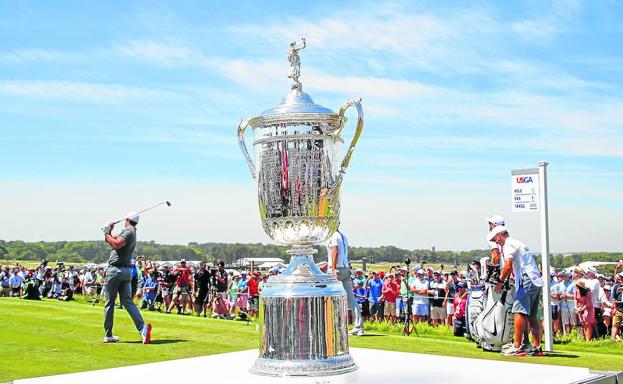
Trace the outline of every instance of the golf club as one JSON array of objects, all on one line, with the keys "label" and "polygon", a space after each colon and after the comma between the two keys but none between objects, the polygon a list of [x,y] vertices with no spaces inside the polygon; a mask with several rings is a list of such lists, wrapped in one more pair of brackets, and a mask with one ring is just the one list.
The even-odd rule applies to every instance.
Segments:
[{"label": "golf club", "polygon": [[[140,214],[165,204],[169,207],[172,205],[169,201],[164,201],[159,203],[139,211],[135,213]],[[106,233],[110,232],[109,224],[106,225],[102,227],[102,232]],[[125,217],[123,218],[118,220],[112,223],[113,224],[117,224],[125,220],[127,218]]]}]

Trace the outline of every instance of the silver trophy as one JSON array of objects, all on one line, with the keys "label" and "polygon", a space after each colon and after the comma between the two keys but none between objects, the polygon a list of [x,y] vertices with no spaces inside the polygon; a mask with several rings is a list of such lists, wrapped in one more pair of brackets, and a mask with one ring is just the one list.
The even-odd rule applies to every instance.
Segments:
[{"label": "silver trophy", "polygon": [[[281,104],[263,112],[260,116],[244,119],[238,127],[239,144],[257,184],[260,215],[264,230],[274,241],[291,246],[288,252],[291,258],[288,268],[280,275],[270,277],[261,292],[259,317],[261,326],[260,355],[251,369],[253,373],[276,376],[312,376],[333,375],[352,371],[358,368],[349,353],[347,327],[348,311],[346,294],[341,283],[332,275],[322,273],[312,259],[316,251],[311,245],[326,241],[337,229],[339,224],[340,189],[344,174],[363,128],[363,112],[360,101],[347,101],[337,113],[315,103],[303,90],[299,81],[300,71],[299,51],[307,46],[303,38],[302,45],[292,42],[289,49],[290,72],[288,76],[293,82],[290,91]],[[355,134],[343,158],[338,157],[344,142],[340,136],[347,120],[344,113],[353,106],[358,114]],[[257,160],[254,164],[246,148],[244,133],[250,125],[255,133],[254,147]]]}]

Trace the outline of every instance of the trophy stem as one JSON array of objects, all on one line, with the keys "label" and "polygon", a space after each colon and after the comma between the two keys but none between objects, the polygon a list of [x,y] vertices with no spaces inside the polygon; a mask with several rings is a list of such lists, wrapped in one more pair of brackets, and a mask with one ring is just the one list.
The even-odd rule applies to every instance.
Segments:
[{"label": "trophy stem", "polygon": [[250,371],[256,374],[274,376],[320,376],[342,374],[358,369],[349,353],[347,324],[348,320],[347,297],[342,285],[334,276],[322,273],[315,264],[312,257],[317,251],[310,246],[295,246],[286,252],[292,256],[289,265],[281,275],[271,276],[267,281],[260,295],[260,316],[261,328],[260,355]]}]

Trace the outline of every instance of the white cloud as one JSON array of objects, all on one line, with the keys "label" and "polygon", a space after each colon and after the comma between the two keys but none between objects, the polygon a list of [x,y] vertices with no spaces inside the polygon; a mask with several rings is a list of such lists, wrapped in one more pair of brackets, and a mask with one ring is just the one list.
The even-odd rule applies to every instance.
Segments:
[{"label": "white cloud", "polygon": [[167,91],[157,89],[140,87],[132,87],[115,84],[75,82],[51,81],[38,81],[14,80],[0,82],[0,95],[16,96],[41,99],[71,101],[76,102],[116,103],[137,102],[161,102],[179,99],[180,95]]},{"label": "white cloud", "polygon": [[113,56],[119,55],[131,58],[168,66],[193,64],[194,65],[200,64],[204,59],[202,55],[196,51],[178,44],[160,42],[149,40],[136,40],[121,44],[117,44],[106,52]]},{"label": "white cloud", "polygon": [[79,53],[55,50],[47,49],[32,48],[28,49],[20,49],[4,52],[0,52],[0,63],[28,64],[31,63],[54,62],[63,62],[85,60],[85,56]]}]

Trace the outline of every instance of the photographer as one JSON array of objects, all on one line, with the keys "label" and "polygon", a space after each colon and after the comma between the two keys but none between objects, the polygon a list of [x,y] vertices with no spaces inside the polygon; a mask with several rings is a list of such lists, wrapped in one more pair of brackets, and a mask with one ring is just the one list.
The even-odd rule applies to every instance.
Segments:
[{"label": "photographer", "polygon": [[195,309],[198,317],[203,312],[204,317],[206,317],[206,311],[208,304],[208,298],[210,287],[211,279],[210,272],[206,268],[206,261],[200,261],[199,268],[194,275],[195,299]]},{"label": "photographer", "polygon": [[217,292],[215,297],[212,303],[212,318],[228,318],[230,313],[229,308],[229,303],[225,300],[220,292]]},{"label": "photographer", "polygon": [[153,270],[144,281],[141,290],[142,292],[141,309],[147,309],[153,312],[157,293],[158,287],[157,273]]},{"label": "photographer", "polygon": [[17,297],[21,296],[22,292],[22,284],[24,281],[17,267],[16,266],[13,270],[12,274],[9,279],[9,285],[11,289],[11,296],[16,297]]},{"label": "photographer", "polygon": [[225,297],[228,286],[228,275],[225,269],[225,265],[223,261],[219,261],[218,266],[216,273],[216,283],[215,285],[217,293],[221,293],[222,297]]},{"label": "photographer", "polygon": [[[186,311],[186,306],[190,303],[191,283],[191,272],[186,264],[186,260],[182,259],[179,266],[172,272],[176,277],[171,304],[167,310],[171,313],[172,308],[177,305],[177,314],[188,314]],[[181,298],[181,305],[178,303]]]}]

